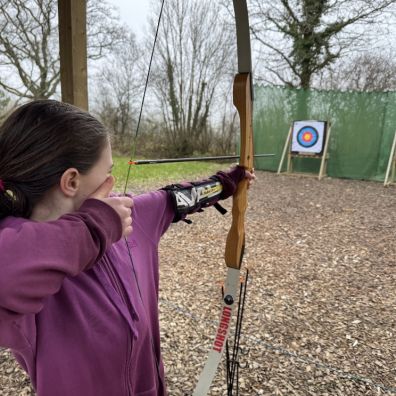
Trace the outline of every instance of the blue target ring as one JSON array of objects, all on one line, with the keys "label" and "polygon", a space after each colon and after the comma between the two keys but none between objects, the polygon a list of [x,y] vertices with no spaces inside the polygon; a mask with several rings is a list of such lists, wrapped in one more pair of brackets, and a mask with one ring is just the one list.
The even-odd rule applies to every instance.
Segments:
[{"label": "blue target ring", "polygon": [[299,130],[297,134],[297,142],[302,146],[306,148],[308,148],[312,147],[318,142],[319,136],[318,132],[314,127],[310,126],[305,126]]}]

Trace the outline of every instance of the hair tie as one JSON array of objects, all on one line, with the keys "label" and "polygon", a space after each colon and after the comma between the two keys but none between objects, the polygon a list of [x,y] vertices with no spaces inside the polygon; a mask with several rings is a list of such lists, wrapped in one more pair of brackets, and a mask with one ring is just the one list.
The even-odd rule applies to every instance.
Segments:
[{"label": "hair tie", "polygon": [[4,192],[5,190],[5,188],[4,183],[2,179],[0,179],[0,192]]}]

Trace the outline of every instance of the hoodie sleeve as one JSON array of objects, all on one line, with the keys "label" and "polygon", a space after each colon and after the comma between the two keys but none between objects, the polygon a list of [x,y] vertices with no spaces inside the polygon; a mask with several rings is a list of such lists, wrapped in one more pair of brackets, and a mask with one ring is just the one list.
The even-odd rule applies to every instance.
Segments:
[{"label": "hoodie sleeve", "polygon": [[134,230],[129,238],[133,239],[135,230],[138,232],[143,232],[147,238],[151,239],[156,246],[159,242],[161,237],[166,231],[170,225],[174,216],[174,213],[171,200],[166,192],[167,191],[159,190],[138,195],[133,197],[134,201],[134,205],[132,209],[133,226]]},{"label": "hoodie sleeve", "polygon": [[75,276],[94,265],[102,256],[112,243],[120,239],[122,235],[121,223],[117,214],[112,208],[99,200],[89,199],[81,207],[78,212],[67,214],[55,221],[45,222],[36,222],[24,219],[9,218],[4,220],[0,227],[0,321],[16,319],[22,315],[39,312],[42,308],[44,299],[48,296],[57,293],[61,287],[63,280],[66,276]]}]

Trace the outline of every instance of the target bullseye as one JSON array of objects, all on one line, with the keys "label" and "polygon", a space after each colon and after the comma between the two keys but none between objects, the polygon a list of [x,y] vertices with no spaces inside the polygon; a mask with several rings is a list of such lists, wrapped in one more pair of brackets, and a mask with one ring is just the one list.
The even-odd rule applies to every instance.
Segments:
[{"label": "target bullseye", "polygon": [[310,142],[312,139],[312,134],[310,133],[304,133],[303,138],[304,141],[306,142]]}]

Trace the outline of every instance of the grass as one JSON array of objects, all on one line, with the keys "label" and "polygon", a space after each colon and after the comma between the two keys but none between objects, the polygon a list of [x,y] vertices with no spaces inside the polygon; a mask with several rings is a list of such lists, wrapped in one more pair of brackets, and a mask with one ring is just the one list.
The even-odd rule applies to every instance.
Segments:
[{"label": "grass", "polygon": [[[187,162],[185,163],[155,164],[134,166],[132,165],[128,182],[128,190],[144,189],[153,186],[164,186],[171,183],[175,183],[187,180],[194,180],[211,176],[219,170],[230,168],[230,163],[198,162]],[[124,189],[129,167],[128,162],[130,158],[118,156],[113,156],[114,164],[113,173],[116,179],[116,191],[123,191]]]}]

